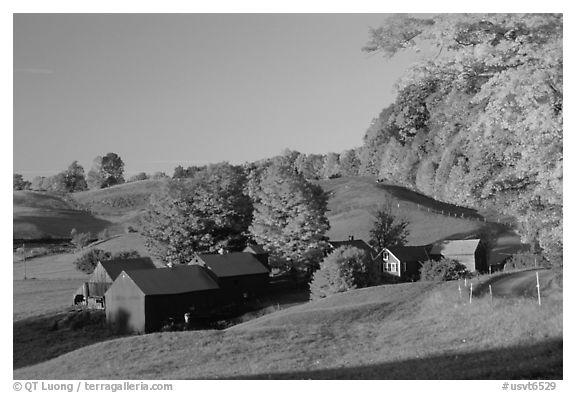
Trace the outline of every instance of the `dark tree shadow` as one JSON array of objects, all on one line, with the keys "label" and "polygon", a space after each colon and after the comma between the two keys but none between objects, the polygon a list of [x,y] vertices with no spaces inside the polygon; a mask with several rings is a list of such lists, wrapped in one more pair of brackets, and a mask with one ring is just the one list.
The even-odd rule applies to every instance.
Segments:
[{"label": "dark tree shadow", "polygon": [[308,379],[327,380],[331,379],[428,380],[502,379],[563,379],[563,339],[552,339],[535,344],[464,353],[453,353],[421,359],[413,359],[402,361],[367,365],[363,366],[308,370],[299,372],[278,372],[239,376],[231,379]]}]

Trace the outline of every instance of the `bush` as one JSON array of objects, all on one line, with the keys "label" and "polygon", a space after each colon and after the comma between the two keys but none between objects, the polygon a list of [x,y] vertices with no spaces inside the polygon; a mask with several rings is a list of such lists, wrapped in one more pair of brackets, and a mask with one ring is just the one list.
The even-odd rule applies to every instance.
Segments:
[{"label": "bush", "polygon": [[111,259],[111,253],[100,249],[91,249],[78,258],[74,263],[76,268],[81,271],[87,274],[91,274],[93,272],[99,261]]},{"label": "bush", "polygon": [[457,261],[452,259],[443,259],[439,261],[427,260],[422,266],[420,270],[420,281],[446,281],[462,279],[470,276],[470,273],[464,265]]},{"label": "bush", "polygon": [[91,239],[91,233],[80,233],[74,228],[71,232],[71,243],[78,249],[80,249],[84,247],[90,243]]},{"label": "bush", "polygon": [[104,229],[98,233],[98,237],[97,235],[98,240],[105,240],[110,238],[109,230],[106,228]]},{"label": "bush", "polygon": [[311,300],[317,300],[329,296],[333,294],[350,290],[369,286],[372,282],[371,275],[371,261],[364,251],[354,247],[339,247],[329,255],[321,262],[320,267],[313,275],[310,285]]},{"label": "bush", "polygon": [[91,249],[78,258],[74,263],[77,269],[85,273],[90,274],[93,272],[99,261],[115,259],[131,259],[140,258],[141,256],[138,251],[134,250],[124,251],[120,251],[116,253],[112,254],[110,252],[99,249]]}]

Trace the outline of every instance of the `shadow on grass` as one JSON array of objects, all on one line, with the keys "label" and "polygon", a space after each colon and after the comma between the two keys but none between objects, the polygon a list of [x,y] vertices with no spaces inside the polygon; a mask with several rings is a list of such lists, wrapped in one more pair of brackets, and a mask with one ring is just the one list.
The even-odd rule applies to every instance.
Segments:
[{"label": "shadow on grass", "polygon": [[71,312],[61,312],[44,316],[27,318],[13,323],[13,368],[16,369],[40,363],[80,348],[110,339],[123,336],[113,331],[105,324],[89,325],[75,330],[68,327],[60,326],[62,322]]},{"label": "shadow on grass", "polygon": [[478,212],[477,210],[454,205],[438,201],[425,195],[408,189],[404,187],[385,184],[378,184],[378,187],[386,191],[394,197],[403,201],[410,202],[421,205],[425,208],[429,208],[438,211],[444,211],[444,212],[468,218],[483,218]]},{"label": "shadow on grass", "polygon": [[383,379],[406,380],[450,380],[473,379],[563,379],[563,339],[552,339],[535,344],[466,353],[454,353],[426,358],[368,365],[356,367],[350,367],[310,370],[299,372],[274,373],[240,376],[233,379],[315,379],[319,380],[336,379]]},{"label": "shadow on grass", "polygon": [[[18,215],[13,218],[13,223],[14,227],[20,224],[29,224],[34,226],[38,232],[51,237],[66,238],[70,238],[70,231],[75,227],[79,233],[91,232],[94,236],[104,229],[110,226],[112,222],[95,217],[88,212],[72,210],[63,210],[52,212],[45,216],[39,215]],[[28,236],[20,236],[25,238]]]}]

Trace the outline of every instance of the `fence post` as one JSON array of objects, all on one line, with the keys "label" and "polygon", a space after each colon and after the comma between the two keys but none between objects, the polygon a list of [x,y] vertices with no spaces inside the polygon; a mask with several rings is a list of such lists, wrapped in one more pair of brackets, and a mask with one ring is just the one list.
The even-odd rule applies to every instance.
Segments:
[{"label": "fence post", "polygon": [[540,307],[541,305],[541,297],[540,290],[539,279],[539,275],[537,271],[536,273],[536,277],[537,283],[536,288],[537,286],[538,299],[538,303]]},{"label": "fence post", "polygon": [[490,300],[492,303],[493,299],[492,287],[490,283],[489,286]]},{"label": "fence post", "polygon": [[471,283],[470,288],[470,296],[469,303],[472,304],[472,300],[473,288],[473,283]]},{"label": "fence post", "polygon": [[461,300],[462,296],[462,291],[459,279],[458,281],[458,285],[459,297]]},{"label": "fence post", "polygon": [[467,278],[465,278],[465,287],[467,287]]}]

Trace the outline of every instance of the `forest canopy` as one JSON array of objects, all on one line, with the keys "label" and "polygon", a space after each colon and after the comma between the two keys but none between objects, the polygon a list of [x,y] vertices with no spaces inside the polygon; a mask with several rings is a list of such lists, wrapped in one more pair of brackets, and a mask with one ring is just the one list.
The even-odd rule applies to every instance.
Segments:
[{"label": "forest canopy", "polygon": [[371,175],[407,186],[446,202],[477,207],[490,207],[517,217],[522,239],[551,259],[561,259],[562,247],[563,120],[563,87],[562,16],[553,14],[525,14],[465,15],[449,14],[423,19],[402,15],[392,17],[380,27],[371,30],[369,40],[363,50],[390,58],[403,51],[418,50],[421,59],[412,66],[398,83],[396,100],[373,121],[366,134],[358,155],[361,161],[360,175]]}]

